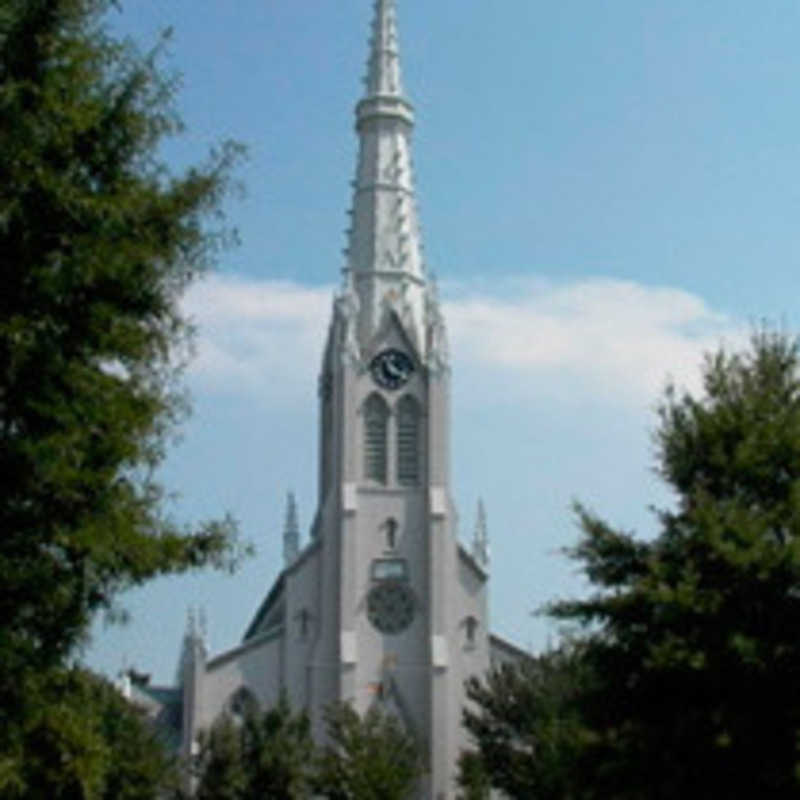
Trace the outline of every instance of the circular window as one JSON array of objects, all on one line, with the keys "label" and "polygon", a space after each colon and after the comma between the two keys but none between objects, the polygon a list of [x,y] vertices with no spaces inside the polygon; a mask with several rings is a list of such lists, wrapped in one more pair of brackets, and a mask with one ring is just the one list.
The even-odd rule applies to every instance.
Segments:
[{"label": "circular window", "polygon": [[413,620],[415,607],[413,594],[408,586],[402,583],[386,581],[376,586],[367,595],[367,616],[374,627],[385,634],[398,634],[407,628]]}]

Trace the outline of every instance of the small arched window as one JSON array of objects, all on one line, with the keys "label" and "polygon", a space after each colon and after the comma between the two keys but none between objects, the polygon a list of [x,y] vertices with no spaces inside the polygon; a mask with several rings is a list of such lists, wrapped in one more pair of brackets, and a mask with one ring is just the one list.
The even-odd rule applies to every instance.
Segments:
[{"label": "small arched window", "polygon": [[228,703],[228,709],[230,713],[235,720],[243,721],[258,712],[259,706],[256,698],[252,691],[245,687],[239,687],[230,697]]},{"label": "small arched window", "polygon": [[418,484],[420,477],[420,457],[419,450],[420,428],[420,414],[418,402],[412,397],[407,395],[400,400],[397,407],[397,479],[399,484],[409,486]]},{"label": "small arched window", "polygon": [[466,638],[466,643],[469,648],[475,645],[477,628],[478,628],[479,622],[474,616],[471,615],[465,618],[464,623]]},{"label": "small arched window", "polygon": [[387,433],[389,410],[385,401],[378,394],[373,394],[367,400],[364,406],[364,472],[367,479],[372,480],[385,484],[387,479]]},{"label": "small arched window", "polygon": [[397,542],[397,536],[398,524],[397,520],[389,516],[382,527],[386,530],[386,549],[393,550],[396,548]]}]

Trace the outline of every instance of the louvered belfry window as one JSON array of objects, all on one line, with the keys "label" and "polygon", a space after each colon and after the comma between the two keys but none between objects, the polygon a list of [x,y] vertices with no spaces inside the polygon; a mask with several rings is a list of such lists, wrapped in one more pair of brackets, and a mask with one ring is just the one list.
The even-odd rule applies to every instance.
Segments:
[{"label": "louvered belfry window", "polygon": [[420,435],[420,416],[418,403],[411,396],[405,396],[399,403],[397,409],[397,480],[402,485],[418,485],[420,477],[419,439]]},{"label": "louvered belfry window", "polygon": [[385,484],[387,479],[387,431],[389,411],[385,402],[378,394],[373,394],[367,400],[364,407],[364,469],[366,478]]}]

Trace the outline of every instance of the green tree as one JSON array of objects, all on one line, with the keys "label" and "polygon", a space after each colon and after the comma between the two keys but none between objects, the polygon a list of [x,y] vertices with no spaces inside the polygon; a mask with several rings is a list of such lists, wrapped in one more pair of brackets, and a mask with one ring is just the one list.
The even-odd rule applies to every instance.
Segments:
[{"label": "green tree", "polygon": [[588,598],[553,605],[555,617],[583,626],[585,665],[597,678],[580,693],[581,718],[593,735],[579,757],[580,781],[603,797],[650,800],[683,797],[796,797],[800,791],[800,504],[800,365],[797,342],[768,331],[755,333],[749,348],[739,353],[719,352],[705,360],[703,392],[699,398],[670,388],[660,409],[660,424],[656,436],[659,472],[678,496],[675,508],[659,511],[660,533],[648,542],[614,529],[583,507],[577,509],[584,536],[573,552],[596,589]]},{"label": "green tree", "polygon": [[166,517],[155,472],[174,424],[186,409],[178,381],[191,331],[178,306],[183,290],[206,269],[226,234],[214,222],[237,148],[226,145],[206,163],[175,176],[158,158],[161,141],[181,128],[170,104],[174,83],[157,68],[157,53],[141,57],[130,43],[114,41],[101,23],[113,0],[0,0],[0,356],[0,642],[0,795],[21,783],[21,755],[48,669],[58,671],[85,636],[94,613],[113,608],[116,594],[160,574],[208,565],[231,566],[239,554],[231,521],[211,522],[189,532]]},{"label": "green tree", "polygon": [[459,782],[464,800],[482,800],[489,797],[489,787],[500,790],[509,798],[561,800],[591,796],[579,792],[575,779],[575,762],[586,735],[576,703],[588,680],[579,646],[564,646],[533,659],[514,665],[506,664],[492,670],[483,678],[469,678],[466,688],[469,702],[463,712],[463,721],[475,748],[463,752],[459,762]]},{"label": "green tree", "polygon": [[248,782],[247,767],[243,758],[241,735],[241,728],[229,715],[223,715],[215,724],[207,734],[200,739],[200,754],[197,765],[198,781],[196,796],[197,800],[240,800],[245,797]]},{"label": "green tree", "polygon": [[29,688],[37,693],[36,701],[22,727],[23,758],[12,783],[7,783],[2,797],[23,797],[27,800],[68,800],[90,798],[98,800],[155,800],[177,785],[177,769],[140,712],[128,703],[115,688],[103,679],[83,670],[74,668],[48,671],[43,681],[28,683]]},{"label": "green tree", "polygon": [[398,719],[375,708],[369,709],[362,719],[348,703],[332,705],[326,712],[327,729],[329,741],[319,759],[316,780],[317,791],[330,800],[405,800],[412,796],[422,771],[421,761],[416,741],[404,728]]},{"label": "green tree", "polygon": [[459,757],[457,782],[461,791],[458,796],[459,800],[489,800],[491,788],[491,781],[489,773],[479,752],[470,750],[461,752]]},{"label": "green tree", "polygon": [[309,797],[314,759],[314,750],[308,717],[305,713],[293,714],[286,698],[282,696],[275,707],[262,713],[254,706],[244,712],[242,717],[223,716],[212,728],[202,742],[197,769],[198,777],[197,800],[249,800],[253,798],[273,798],[277,800],[298,800]]}]

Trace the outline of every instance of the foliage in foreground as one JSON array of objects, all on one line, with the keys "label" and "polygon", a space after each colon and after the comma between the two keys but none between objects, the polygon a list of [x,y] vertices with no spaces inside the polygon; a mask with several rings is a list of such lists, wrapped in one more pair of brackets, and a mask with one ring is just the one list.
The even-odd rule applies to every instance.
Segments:
[{"label": "foliage in foreground", "polygon": [[39,757],[22,749],[42,711],[35,699],[49,700],[63,680],[62,667],[84,638],[94,613],[112,608],[119,591],[158,575],[207,565],[230,566],[239,555],[230,521],[212,522],[188,532],[164,516],[162,488],[154,477],[169,434],[185,407],[177,382],[191,332],[178,304],[182,293],[205,269],[223,238],[207,224],[218,211],[235,148],[225,147],[206,164],[173,176],[157,158],[160,142],[181,128],[169,105],[174,84],[156,68],[156,54],[141,57],[130,44],[115,41],[102,29],[101,18],[114,4],[109,0],[0,0],[0,475],[0,710],[0,792],[4,797],[33,777],[26,765]]},{"label": "foliage in foreground", "polygon": [[[555,773],[571,770],[575,778],[570,797],[639,800],[672,800],[677,797],[775,798],[796,797],[800,788],[800,490],[800,356],[795,340],[764,330],[755,334],[748,349],[734,353],[720,351],[705,360],[703,391],[699,397],[669,389],[660,408],[656,437],[659,473],[678,496],[675,508],[657,512],[661,532],[649,542],[614,528],[583,507],[576,507],[583,538],[572,552],[595,588],[589,598],[553,604],[551,614],[580,630],[581,679],[576,682],[573,700],[559,712],[563,724],[576,727],[554,750]],[[494,714],[513,731],[510,740],[496,739],[496,732],[472,728],[493,786],[502,786],[512,755],[526,739],[513,733],[518,713],[506,706],[507,686],[490,683],[473,696],[484,716]],[[552,759],[534,760],[541,749],[534,743],[522,765],[536,773]],[[531,677],[523,691],[532,693],[531,708],[536,702],[536,678]],[[541,797],[531,782],[529,792],[518,791],[511,796]],[[497,741],[500,756],[491,758],[491,744]]]},{"label": "foliage in foreground", "polygon": [[343,703],[327,709],[326,718],[329,741],[319,761],[316,783],[318,791],[330,800],[346,800],[353,797],[362,800],[405,800],[412,795],[422,770],[417,743],[394,715],[382,712],[376,707],[370,708],[362,718],[347,704]]},{"label": "foliage in foreground", "polygon": [[178,785],[175,765],[141,714],[124,699],[117,689],[103,679],[79,669],[66,669],[49,672],[44,680],[28,682],[33,695],[28,697],[24,724],[15,729],[20,766],[9,769],[12,763],[7,756],[0,765],[6,772],[2,797],[30,800],[90,799],[103,800],[155,800]]},{"label": "foliage in foreground", "polygon": [[311,737],[309,720],[304,713],[293,714],[284,695],[275,707],[265,712],[260,712],[254,707],[247,709],[242,717],[224,716],[215,724],[202,742],[197,768],[198,780],[196,800],[244,800],[248,798],[269,797],[278,800],[300,800],[309,796],[312,774],[314,747]]},{"label": "foliage in foreground", "polygon": [[466,688],[469,701],[463,713],[463,722],[476,748],[462,753],[459,764],[459,782],[464,800],[485,800],[491,785],[511,798],[546,798],[554,800],[568,800],[579,795],[574,768],[574,761],[585,735],[576,701],[588,679],[579,648],[566,646],[519,664],[506,664],[494,669],[482,678],[469,678]]},{"label": "foliage in foreground", "polygon": [[309,722],[305,713],[293,714],[283,697],[276,707],[266,712],[251,709],[241,717],[225,716],[218,721],[203,741],[197,765],[197,800],[247,800],[258,797],[269,797],[278,800],[298,800],[313,795],[335,800],[404,800],[410,796],[420,773],[420,763],[415,742],[395,717],[371,709],[362,718],[347,704],[332,706],[326,714],[329,743],[320,751],[315,750],[311,739]]}]

